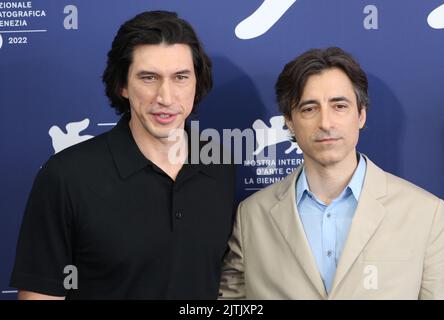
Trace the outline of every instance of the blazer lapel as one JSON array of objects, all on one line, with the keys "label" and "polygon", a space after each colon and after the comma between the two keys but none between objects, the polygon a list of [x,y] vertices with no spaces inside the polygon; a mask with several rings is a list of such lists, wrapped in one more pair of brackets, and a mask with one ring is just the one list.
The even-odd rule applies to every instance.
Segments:
[{"label": "blazer lapel", "polygon": [[377,200],[385,195],[387,191],[387,183],[385,173],[365,156],[367,162],[367,166],[365,178],[360,198],[358,204],[342,254],[340,258],[333,283],[332,290],[330,293],[330,297],[334,296],[337,291],[340,284],[357,258],[361,253],[370,239],[377,229],[384,217],[386,212],[385,207]]},{"label": "blazer lapel", "polygon": [[271,216],[276,225],[302,268],[321,296],[325,299],[327,296],[324,285],[319,272],[313,255],[305,234],[305,232],[296,207],[295,184],[297,178],[301,170],[300,166],[283,182],[276,195],[279,200],[271,209]]}]

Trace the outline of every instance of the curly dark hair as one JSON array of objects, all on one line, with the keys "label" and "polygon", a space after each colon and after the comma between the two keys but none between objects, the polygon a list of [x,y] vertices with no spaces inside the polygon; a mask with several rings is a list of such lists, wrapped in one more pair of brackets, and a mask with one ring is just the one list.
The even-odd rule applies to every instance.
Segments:
[{"label": "curly dark hair", "polygon": [[151,11],[141,13],[124,23],[119,29],[112,43],[112,47],[108,53],[107,65],[102,77],[105,87],[105,92],[109,100],[111,107],[115,108],[117,114],[125,113],[130,111],[129,101],[121,95],[122,88],[126,87],[127,83],[128,71],[133,59],[133,52],[136,46],[150,44],[185,44],[189,46],[192,53],[193,63],[196,75],[196,93],[194,101],[193,111],[194,113],[197,105],[212,88],[212,82],[211,61],[204,51],[203,47],[191,25],[173,12],[161,11]]}]

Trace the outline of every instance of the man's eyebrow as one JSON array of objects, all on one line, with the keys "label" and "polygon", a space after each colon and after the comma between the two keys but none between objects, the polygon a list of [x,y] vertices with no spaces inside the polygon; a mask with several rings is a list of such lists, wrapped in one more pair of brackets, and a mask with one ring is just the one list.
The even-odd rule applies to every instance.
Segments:
[{"label": "man's eyebrow", "polygon": [[136,73],[138,74],[135,74],[139,77],[141,76],[152,75],[157,75],[157,73],[152,71],[144,70],[142,70]]},{"label": "man's eyebrow", "polygon": [[184,70],[180,70],[176,72],[174,73],[176,74],[191,74],[191,70],[187,69],[182,69]]},{"label": "man's eyebrow", "polygon": [[[147,70],[142,70],[136,73],[136,74],[138,77],[150,75],[160,75],[156,72]],[[192,73],[191,70],[187,69],[182,69],[184,70],[180,70],[173,73],[176,75],[181,74],[190,74]]]},{"label": "man's eyebrow", "polygon": [[[309,99],[311,100],[307,100],[301,101],[297,107],[297,109],[299,109],[306,105],[315,104],[319,104],[319,101],[314,99]],[[350,99],[344,96],[337,96],[339,97],[334,97],[330,99],[329,98],[329,102],[338,102],[345,101],[349,103],[351,103]]]},{"label": "man's eyebrow", "polygon": [[339,97],[334,97],[328,100],[331,102],[338,102],[345,101],[351,103],[351,101],[347,98],[344,96],[337,96]]}]

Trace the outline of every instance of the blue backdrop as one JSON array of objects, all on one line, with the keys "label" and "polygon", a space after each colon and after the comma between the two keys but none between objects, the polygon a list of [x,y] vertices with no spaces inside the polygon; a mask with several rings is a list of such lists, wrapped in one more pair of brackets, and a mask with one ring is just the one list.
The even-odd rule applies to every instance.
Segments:
[{"label": "blue backdrop", "polygon": [[[18,232],[24,208],[34,178],[41,165],[57,150],[110,129],[118,119],[105,98],[101,77],[112,40],[119,25],[141,11],[159,9],[176,11],[194,26],[213,62],[215,87],[199,108],[200,130],[207,128],[251,130],[267,127],[284,130],[274,97],[274,82],[285,64],[299,54],[313,47],[340,46],[354,55],[368,74],[371,103],[366,130],[361,133],[359,149],[385,169],[410,181],[443,198],[444,194],[444,28],[444,0],[363,1],[359,0],[225,0],[221,1],[195,0],[133,0],[57,1],[0,1],[0,143],[2,154],[0,158],[0,195],[0,299],[16,298],[12,288],[7,287],[12,269]],[[238,200],[287,174],[302,157],[299,150],[288,141],[277,139],[276,144],[279,160],[273,173],[261,171],[262,163],[248,162],[238,168]],[[257,150],[262,145],[258,139]]]}]

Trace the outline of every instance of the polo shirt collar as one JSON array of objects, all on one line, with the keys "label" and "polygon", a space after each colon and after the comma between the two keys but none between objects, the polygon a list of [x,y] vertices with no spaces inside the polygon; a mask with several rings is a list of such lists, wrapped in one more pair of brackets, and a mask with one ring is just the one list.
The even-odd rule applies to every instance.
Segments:
[{"label": "polo shirt collar", "polygon": [[[139,149],[134,139],[129,126],[129,123],[131,116],[129,112],[123,115],[115,127],[107,133],[107,138],[111,153],[119,173],[122,178],[126,178],[149,165],[154,165],[154,163],[147,159]],[[186,169],[193,172],[200,171],[210,176],[213,176],[213,170],[211,170],[211,165],[202,164],[199,159],[199,164],[184,164],[182,170]],[[191,136],[190,129],[187,125],[185,129],[188,132],[189,146],[191,148]],[[199,142],[199,155],[204,143]]]},{"label": "polo shirt collar", "polygon": [[130,113],[125,113],[121,118],[115,127],[108,132],[108,142],[111,152],[113,158],[121,177],[126,178],[132,174],[144,168],[153,163],[143,155],[139,149],[133,137],[129,127]]}]

